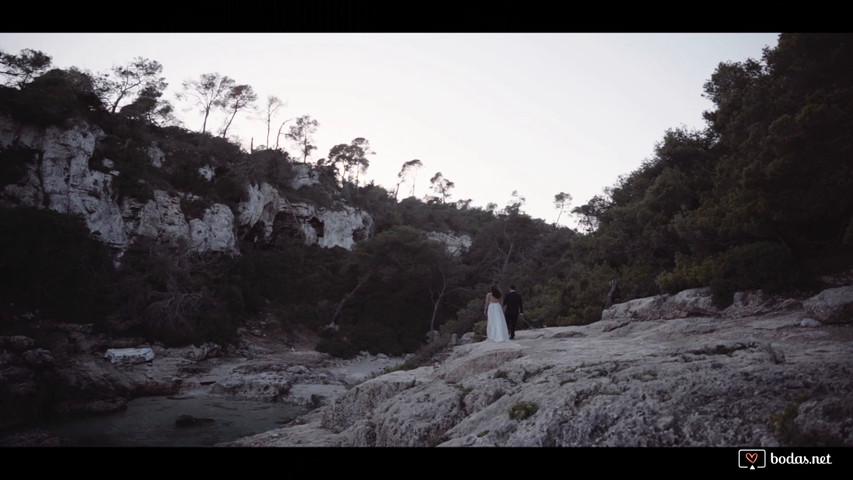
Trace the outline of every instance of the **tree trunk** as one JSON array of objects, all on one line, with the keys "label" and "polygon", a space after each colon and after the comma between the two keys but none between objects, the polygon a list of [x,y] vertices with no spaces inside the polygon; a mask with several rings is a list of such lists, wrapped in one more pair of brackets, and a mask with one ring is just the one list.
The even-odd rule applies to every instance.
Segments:
[{"label": "tree trunk", "polygon": [[206,131],[206,123],[208,119],[210,111],[210,108],[207,108],[205,111],[203,123],[203,127],[201,132],[203,135]]},{"label": "tree trunk", "polygon": [[447,278],[442,271],[442,277],[443,281],[441,289],[438,294],[438,296],[433,302],[434,306],[430,323],[430,332],[434,330],[435,322],[439,308],[441,304],[442,299],[445,294],[447,290]]},{"label": "tree trunk", "polygon": [[360,278],[357,284],[353,290],[344,295],[344,297],[340,300],[336,306],[331,319],[329,326],[332,327],[336,326],[337,319],[339,316],[346,302],[356,294],[359,289],[363,286],[372,275],[372,270]]},{"label": "tree trunk", "polygon": [[232,114],[231,118],[228,121],[223,130],[222,137],[222,138],[226,138],[227,131],[236,115],[237,111],[237,109],[235,109]]}]

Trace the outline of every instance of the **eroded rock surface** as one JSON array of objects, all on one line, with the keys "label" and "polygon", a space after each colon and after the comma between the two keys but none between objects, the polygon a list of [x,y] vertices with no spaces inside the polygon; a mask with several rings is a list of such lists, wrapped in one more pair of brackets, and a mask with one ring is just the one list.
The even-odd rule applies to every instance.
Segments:
[{"label": "eroded rock surface", "polygon": [[[27,150],[31,158],[21,179],[0,187],[0,206],[47,208],[56,212],[82,216],[88,228],[98,239],[121,252],[140,237],[171,245],[186,245],[194,251],[211,251],[237,254],[237,232],[258,230],[262,240],[270,241],[275,226],[284,222],[288,234],[294,235],[306,244],[351,249],[357,241],[367,238],[373,231],[373,218],[365,211],[344,205],[334,209],[324,209],[305,203],[292,203],[278,190],[266,183],[248,186],[248,200],[237,205],[234,212],[227,204],[213,203],[200,212],[199,218],[191,218],[182,208],[183,200],[200,200],[191,193],[153,189],[152,198],[143,200],[127,197],[120,200],[115,187],[116,180],[121,174],[110,159],[102,159],[96,168],[92,168],[96,147],[105,134],[101,129],[81,121],[69,128],[50,127],[40,128],[22,124],[5,115],[0,115],[0,149],[17,148]],[[307,165],[295,165],[292,187],[296,189],[317,184],[316,176]],[[160,168],[171,160],[156,144],[146,149],[152,166]],[[215,181],[215,171],[209,164],[199,170],[199,175],[208,181]]]},{"label": "eroded rock surface", "polygon": [[229,446],[441,446],[616,446],[620,447],[853,446],[853,326],[850,322],[823,324],[799,302],[773,298],[758,292],[740,294],[733,305],[722,312],[712,308],[707,291],[701,290],[640,300],[614,306],[592,325],[517,331],[516,340],[505,343],[478,342],[453,347],[448,358],[435,366],[393,372],[367,380],[286,427],[225,444]]},{"label": "eroded rock surface", "polygon": [[138,339],[109,339],[81,325],[54,325],[49,328],[54,332],[50,347],[24,335],[0,336],[0,445],[28,444],[43,434],[26,434],[27,426],[44,417],[71,417],[112,414],[126,409],[129,401],[141,396],[206,397],[248,401],[281,402],[316,409],[354,385],[404,361],[400,358],[362,354],[350,360],[342,360],[305,348],[297,349],[273,335],[256,335],[244,330],[239,344],[223,347],[214,343],[177,348],[140,344]]}]

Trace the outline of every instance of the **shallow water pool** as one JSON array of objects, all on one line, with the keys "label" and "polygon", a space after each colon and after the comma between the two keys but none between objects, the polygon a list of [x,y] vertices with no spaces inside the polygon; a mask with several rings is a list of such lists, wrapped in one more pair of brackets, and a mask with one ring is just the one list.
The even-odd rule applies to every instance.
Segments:
[{"label": "shallow water pool", "polygon": [[[48,425],[43,427],[60,437],[63,446],[132,447],[205,447],[278,428],[289,422],[296,417],[307,412],[307,408],[289,404],[226,400],[210,397],[175,398],[161,397],[143,397],[129,401],[127,410],[114,414],[74,420]],[[197,419],[205,419],[190,426],[178,427],[175,421],[183,415],[190,415]]]}]

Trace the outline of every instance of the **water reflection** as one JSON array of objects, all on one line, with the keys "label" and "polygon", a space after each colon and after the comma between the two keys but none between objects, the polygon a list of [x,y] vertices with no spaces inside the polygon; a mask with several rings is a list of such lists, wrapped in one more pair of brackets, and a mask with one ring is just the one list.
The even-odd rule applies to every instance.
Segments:
[{"label": "water reflection", "polygon": [[[307,411],[304,407],[286,404],[243,401],[232,401],[209,397],[178,398],[158,397],[143,397],[130,401],[125,411],[114,414],[70,421],[45,427],[61,438],[63,446],[134,447],[196,447],[209,446],[278,428]],[[182,427],[176,426],[176,421],[184,414],[200,420],[189,426]]]}]

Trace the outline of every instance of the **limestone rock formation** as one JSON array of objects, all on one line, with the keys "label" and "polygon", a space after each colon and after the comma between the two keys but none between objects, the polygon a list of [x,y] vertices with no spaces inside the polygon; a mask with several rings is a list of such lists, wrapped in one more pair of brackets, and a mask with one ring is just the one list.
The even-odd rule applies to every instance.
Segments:
[{"label": "limestone rock formation", "polygon": [[426,237],[444,244],[448,253],[453,256],[459,256],[470,248],[472,244],[472,238],[468,235],[455,235],[450,233],[440,232],[427,232]]},{"label": "limestone rock formation", "polygon": [[326,248],[337,247],[351,249],[357,241],[368,237],[373,230],[373,219],[368,213],[348,206],[343,206],[338,210],[319,208],[309,204],[297,202],[292,203],[276,189],[266,182],[259,185],[251,185],[248,194],[249,199],[238,206],[237,220],[240,225],[252,226],[259,234],[253,241],[275,242],[277,234],[283,230],[286,235],[302,238],[307,245],[315,244]]},{"label": "limestone rock formation", "polygon": [[121,364],[119,365],[141,363],[153,360],[155,356],[154,351],[149,347],[145,347],[141,348],[108,349],[105,354],[105,358],[114,364]]},{"label": "limestone rock formation", "polygon": [[802,306],[816,319],[824,323],[848,323],[853,322],[853,285],[849,285],[828,289],[804,301]]},{"label": "limestone rock formation", "polygon": [[[98,142],[106,134],[100,129],[80,121],[68,129],[49,127],[42,129],[20,124],[7,116],[0,115],[0,148],[30,148],[34,153],[25,175],[20,181],[2,187],[0,191],[0,205],[48,208],[56,212],[81,215],[90,229],[100,240],[122,252],[139,236],[174,245],[186,245],[192,250],[237,253],[237,231],[261,231],[263,239],[269,241],[277,224],[283,226],[307,244],[351,249],[358,240],[368,237],[372,233],[373,219],[368,213],[349,206],[342,206],[337,209],[325,209],[302,203],[289,203],[284,195],[268,184],[250,186],[247,201],[238,205],[236,214],[225,204],[215,203],[206,208],[200,218],[188,218],[181,206],[182,200],[193,199],[191,194],[154,189],[152,200],[143,201],[131,197],[117,201],[113,185],[118,173],[108,158],[102,162],[107,172],[91,169],[89,165]],[[318,183],[316,175],[306,166],[296,165],[292,188],[297,189]],[[151,165],[159,168],[168,162],[167,155],[155,144],[147,148]],[[199,169],[200,175],[210,181],[215,177],[215,170],[208,164]]]},{"label": "limestone rock formation", "polygon": [[[218,251],[232,253],[236,253],[236,239],[234,231],[234,217],[229,207],[222,204],[214,204],[206,209],[202,219],[193,218],[188,221],[181,207],[181,197],[162,190],[154,190],[153,199],[144,203],[132,198],[126,199],[122,204],[122,216],[128,240],[137,237],[146,237],[171,245],[178,245],[183,241],[195,251]],[[124,243],[118,247],[127,247]]]},{"label": "limestone rock formation", "polygon": [[287,427],[226,444],[230,446],[545,446],[696,447],[853,446],[853,333],[851,322],[830,324],[802,321],[811,315],[799,302],[773,298],[759,292],[741,293],[736,304],[725,311],[712,310],[707,290],[695,290],[673,296],[665,295],[613,305],[596,324],[517,331],[516,341],[503,343],[479,342],[455,346],[441,364],[380,375],[356,386]]}]

